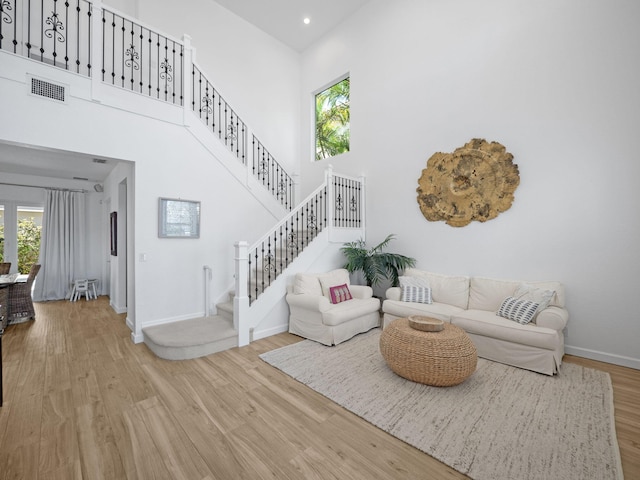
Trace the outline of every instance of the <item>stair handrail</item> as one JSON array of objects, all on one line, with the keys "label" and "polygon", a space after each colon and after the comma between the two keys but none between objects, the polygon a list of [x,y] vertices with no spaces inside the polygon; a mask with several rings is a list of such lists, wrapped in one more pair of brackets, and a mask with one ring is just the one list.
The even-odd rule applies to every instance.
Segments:
[{"label": "stair handrail", "polygon": [[[248,296],[250,306],[257,298],[280,274],[289,264],[327,225],[327,183],[325,182],[308,195],[297,207],[290,212],[264,235],[248,247],[248,278],[245,295]],[[258,280],[258,268],[262,268],[261,285],[255,284],[254,292],[251,292],[251,285]],[[285,248],[279,247],[278,241],[282,242],[283,236],[287,243]],[[268,263],[260,267],[259,258]],[[299,227],[302,227],[306,234],[301,236]],[[238,294],[242,296],[243,292],[241,290]],[[252,273],[256,274],[252,278]]]},{"label": "stair handrail", "polygon": [[[324,228],[363,228],[363,194],[364,178],[334,173],[331,165],[326,169],[324,182],[308,195],[302,202],[248,248],[248,273],[245,292],[242,284],[236,294],[241,297],[248,296],[250,306],[258,297],[317,236]],[[345,199],[346,193],[353,193],[347,200],[348,206],[345,214]],[[300,228],[301,224],[306,235],[300,236]],[[283,236],[286,243],[285,249],[282,246]],[[262,273],[257,273],[260,267]],[[261,266],[258,259],[263,261]]]}]

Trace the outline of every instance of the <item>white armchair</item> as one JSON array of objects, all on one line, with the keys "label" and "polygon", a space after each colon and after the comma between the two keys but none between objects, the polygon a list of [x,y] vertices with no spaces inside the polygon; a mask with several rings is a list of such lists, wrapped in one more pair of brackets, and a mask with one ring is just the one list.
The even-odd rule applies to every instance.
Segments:
[{"label": "white armchair", "polygon": [[373,297],[373,291],[369,286],[350,285],[348,272],[342,268],[325,274],[296,274],[294,283],[288,287],[288,293],[286,297],[290,310],[289,332],[330,346],[338,344],[380,325],[380,300]]}]

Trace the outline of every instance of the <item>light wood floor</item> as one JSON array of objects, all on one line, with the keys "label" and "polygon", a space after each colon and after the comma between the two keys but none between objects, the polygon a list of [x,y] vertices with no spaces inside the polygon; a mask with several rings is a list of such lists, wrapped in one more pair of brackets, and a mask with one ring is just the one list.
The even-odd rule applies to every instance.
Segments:
[{"label": "light wood floor", "polygon": [[[123,316],[112,313],[105,296],[90,302],[49,302],[36,305],[37,321],[8,327],[3,339],[5,405],[0,408],[0,479],[54,480],[59,479],[252,479],[458,479],[466,477],[374,427],[261,361],[257,354],[298,341],[296,337],[285,333],[254,342],[249,346],[195,360],[172,362],[156,358],[144,344],[133,345]],[[616,425],[626,479],[640,478],[640,371],[572,357],[565,360],[610,372],[614,386]]]}]

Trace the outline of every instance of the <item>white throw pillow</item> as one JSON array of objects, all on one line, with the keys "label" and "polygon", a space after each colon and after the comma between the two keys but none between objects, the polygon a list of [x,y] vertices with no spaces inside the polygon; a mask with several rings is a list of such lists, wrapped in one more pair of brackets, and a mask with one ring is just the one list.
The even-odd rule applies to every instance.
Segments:
[{"label": "white throw pillow", "polygon": [[293,292],[295,294],[308,294],[322,296],[322,289],[318,278],[318,274],[309,274],[297,273],[295,276]]},{"label": "white throw pillow", "polygon": [[330,288],[336,286],[345,285],[350,286],[350,279],[349,272],[345,269],[337,269],[321,275],[318,278],[320,282],[322,292],[321,294],[330,299],[331,297],[330,292]]},{"label": "white throw pillow", "polygon": [[415,287],[428,288],[430,287],[428,279],[424,277],[420,276],[414,276],[404,275],[398,277],[399,281],[400,287],[404,287],[411,286]]},{"label": "white throw pillow", "polygon": [[544,310],[549,305],[555,294],[555,291],[538,288],[522,283],[524,284],[520,284],[513,296],[519,300],[528,300],[539,304],[538,312]]}]

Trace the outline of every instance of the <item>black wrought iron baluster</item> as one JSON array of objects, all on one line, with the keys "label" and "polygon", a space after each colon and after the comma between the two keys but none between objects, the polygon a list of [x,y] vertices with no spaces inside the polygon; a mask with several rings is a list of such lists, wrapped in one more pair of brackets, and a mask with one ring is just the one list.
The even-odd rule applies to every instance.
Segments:
[{"label": "black wrought iron baluster", "polygon": [[125,30],[126,32],[125,24],[125,20],[123,17],[119,17],[122,18],[122,26],[120,27],[122,34],[122,55],[120,75],[121,79],[121,87],[125,87],[125,61],[124,57],[125,57],[124,53],[125,45]]},{"label": "black wrought iron baluster", "polygon": [[246,150],[246,141],[247,143],[246,134],[246,127],[244,122],[241,122],[242,126],[242,161],[243,165],[247,165]]},{"label": "black wrought iron baluster", "polygon": [[165,36],[164,55],[164,61],[160,65],[160,77],[164,82],[164,100],[167,101],[168,89],[169,72],[168,51],[168,46],[166,37]]},{"label": "black wrought iron baluster", "polygon": [[138,37],[139,39],[139,47],[140,53],[139,51],[140,58],[139,62],[140,66],[139,81],[139,93],[143,93],[144,84],[143,79],[143,75],[144,69],[143,71],[144,61],[143,57],[144,47],[144,29],[140,24],[139,26],[140,32]]},{"label": "black wrought iron baluster", "polygon": [[255,262],[254,273],[252,274],[253,278],[253,280],[252,280],[255,284],[255,292],[254,299],[257,299],[259,292],[258,273],[259,269],[258,254],[258,249],[256,246],[255,253]]},{"label": "black wrought iron baluster", "polygon": [[247,280],[246,284],[249,304],[250,306],[252,302],[252,290],[251,286],[252,282],[251,283],[252,275],[252,256],[250,251],[248,254],[247,275]]},{"label": "black wrought iron baluster", "polygon": [[296,258],[299,253],[300,249],[300,240],[302,236],[302,232],[300,230],[300,212],[299,210],[296,214],[296,226],[295,230],[296,234]]},{"label": "black wrought iron baluster", "polygon": [[32,18],[31,13],[31,0],[29,0],[27,8],[28,12],[27,17],[28,18],[27,23],[27,41],[26,45],[27,49],[27,57],[31,59],[31,50],[32,46],[31,39],[31,22]]},{"label": "black wrought iron baluster", "polygon": [[[176,60],[176,46],[175,41],[172,41],[172,65],[174,68],[174,75],[176,74],[175,70]],[[176,102],[175,82],[173,82],[172,95],[172,103],[175,104]]]},{"label": "black wrought iron baluster", "polygon": [[106,33],[106,16],[105,18],[106,11],[102,9],[102,66],[101,70],[102,76],[102,81],[105,82],[105,75],[106,71],[105,67],[106,53],[106,39],[105,41]]},{"label": "black wrought iron baluster", "polygon": [[184,74],[183,76],[184,68],[184,49],[182,45],[180,45],[180,98],[179,96],[180,102],[180,106],[184,106],[184,87],[183,82]]},{"label": "black wrought iron baluster", "polygon": [[323,190],[324,200],[324,225],[326,228],[327,224],[327,220],[328,222],[327,215],[328,208],[327,201],[328,203],[327,187],[325,186]]},{"label": "black wrought iron baluster", "polygon": [[[196,98],[200,98],[201,99],[203,97],[200,97],[200,91],[196,97],[195,89],[195,72],[196,68],[194,64],[192,62],[191,77],[192,88],[191,86],[192,98],[191,97],[192,103],[192,110],[195,114],[196,110],[195,105],[195,100]],[[198,113],[201,113],[201,109],[200,112]],[[201,119],[201,114],[200,117]]]},{"label": "black wrought iron baluster", "polygon": [[[130,32],[131,36],[130,47],[125,50],[123,58],[128,57],[124,63],[130,70],[130,82],[129,80],[131,90],[135,89],[134,88],[134,70],[139,68],[138,62],[139,58],[139,55],[136,51],[134,42],[134,38],[133,21],[132,23]],[[123,42],[123,49],[125,48],[125,44]]]},{"label": "black wrought iron baluster", "polygon": [[80,11],[81,13],[80,4],[80,0],[77,0],[76,5],[76,50],[76,73],[80,73],[80,43],[81,39],[80,32]]},{"label": "black wrought iron baluster", "polygon": [[[218,116],[217,120],[218,130],[217,134],[220,139],[222,138],[221,133],[222,113],[222,98],[218,93]],[[214,131],[215,133],[215,129],[214,127]]]},{"label": "black wrought iron baluster", "polygon": [[44,56],[44,47],[43,49],[44,43],[44,0],[41,0],[41,4],[40,25],[40,60],[42,63]]},{"label": "black wrought iron baluster", "polygon": [[115,58],[116,36],[116,29],[115,14],[112,13],[112,62],[111,66],[112,70],[112,84],[115,85],[115,79],[116,75],[115,68],[116,63],[115,62]]},{"label": "black wrought iron baluster", "polygon": [[152,31],[148,30],[148,53],[149,60],[148,65],[148,73],[149,71],[148,80],[148,94],[151,98],[152,94],[152,78],[153,73],[152,62],[153,57],[152,42],[153,44],[152,35]]},{"label": "black wrought iron baluster", "polygon": [[283,246],[285,246],[283,240],[283,233],[282,229],[283,229],[282,225],[279,226],[279,231],[277,232],[279,235],[279,244],[278,242],[279,248],[278,247],[279,257],[279,273],[283,272],[284,268],[286,268],[286,264],[283,262],[284,260]]},{"label": "black wrought iron baluster", "polygon": [[[227,128],[228,130],[228,105],[225,100],[224,107],[224,137],[225,145],[229,146],[228,145]],[[222,139],[222,130],[220,134],[221,136]]]},{"label": "black wrought iron baluster", "polygon": [[91,18],[92,14],[91,7],[92,9],[92,4],[87,2],[87,8],[88,30],[88,34],[87,57],[87,72],[88,76],[92,75],[91,67],[92,69],[92,49],[91,44],[92,36],[91,32],[92,24]]},{"label": "black wrought iron baluster", "polygon": [[[65,43],[65,70],[69,68],[68,64],[69,62],[68,49],[69,41],[68,43],[68,38],[67,36],[67,40]],[[65,3],[65,20],[67,27],[68,29],[69,27],[69,4],[67,0]]]}]

